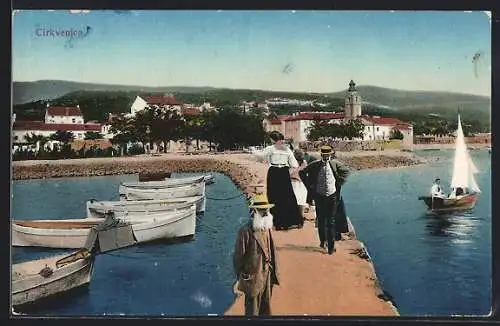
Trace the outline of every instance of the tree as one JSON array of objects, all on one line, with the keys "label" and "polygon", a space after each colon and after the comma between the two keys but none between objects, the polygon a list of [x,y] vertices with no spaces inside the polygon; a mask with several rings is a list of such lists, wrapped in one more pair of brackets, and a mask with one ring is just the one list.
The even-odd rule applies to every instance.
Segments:
[{"label": "tree", "polygon": [[70,142],[71,142],[75,139],[75,135],[71,131],[59,130],[50,136],[51,141],[52,140],[55,140],[60,142],[66,145]]},{"label": "tree", "polygon": [[347,122],[347,123],[343,125],[343,137],[347,137],[350,141],[354,138],[363,138],[364,125],[362,121],[359,119],[352,119]]},{"label": "tree", "polygon": [[202,134],[204,122],[202,115],[184,115],[184,125],[182,129],[182,133],[183,137],[186,147],[186,152],[188,152],[189,148],[188,144],[193,140],[196,140],[196,148],[199,149],[199,141],[202,137]]},{"label": "tree", "polygon": [[236,109],[223,109],[214,116],[211,125],[211,131],[214,141],[218,146],[219,149],[234,149],[246,146],[259,145],[264,142],[265,133],[262,122],[257,115],[244,115]]},{"label": "tree", "polygon": [[103,135],[99,132],[90,131],[85,133],[84,138],[86,140],[90,140],[103,139]]},{"label": "tree", "polygon": [[389,139],[392,140],[394,139],[399,140],[403,140],[404,138],[404,136],[400,130],[393,128],[390,133]]},{"label": "tree", "polygon": [[137,139],[133,124],[133,119],[125,116],[126,115],[117,115],[111,123],[110,132],[114,134],[114,137],[110,140],[114,144],[119,144],[121,151],[120,150],[122,157],[125,153],[125,150],[129,142],[133,142]]}]

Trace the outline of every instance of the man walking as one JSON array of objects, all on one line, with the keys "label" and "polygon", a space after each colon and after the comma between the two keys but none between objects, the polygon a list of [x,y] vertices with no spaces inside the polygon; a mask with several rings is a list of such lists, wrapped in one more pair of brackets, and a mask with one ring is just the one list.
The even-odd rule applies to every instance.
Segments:
[{"label": "man walking", "polygon": [[305,168],[299,171],[299,175],[304,184],[313,197],[316,207],[316,212],[318,227],[318,231],[320,242],[320,246],[324,249],[326,243],[330,256],[334,251],[334,242],[340,232],[348,232],[343,224],[341,230],[340,225],[336,226],[337,211],[340,200],[341,191],[341,187],[346,181],[349,171],[347,167],[335,159],[330,158],[334,150],[329,146],[322,146],[320,149],[321,159],[311,163]]},{"label": "man walking", "polygon": [[275,205],[269,203],[266,194],[257,194],[250,201],[250,207],[253,211],[252,219],[240,229],[236,240],[235,249],[233,256],[233,265],[237,280],[237,288],[245,294],[245,316],[264,316],[271,315],[271,307],[270,303],[271,299],[273,285],[279,285],[278,274],[278,268],[276,252],[272,236],[273,217],[268,210]]}]

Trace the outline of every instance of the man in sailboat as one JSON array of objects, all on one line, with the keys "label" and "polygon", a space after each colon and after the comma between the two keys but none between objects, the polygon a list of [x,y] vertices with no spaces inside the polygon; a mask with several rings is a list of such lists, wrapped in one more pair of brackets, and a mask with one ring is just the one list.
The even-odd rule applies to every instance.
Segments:
[{"label": "man in sailboat", "polygon": [[430,195],[433,197],[444,198],[446,197],[440,185],[440,179],[438,178],[436,178],[432,186],[430,191]]},{"label": "man in sailboat", "polygon": [[253,218],[245,225],[240,230],[237,237],[233,257],[233,265],[235,273],[237,277],[237,290],[243,292],[245,296],[245,316],[266,316],[271,315],[271,298],[273,285],[279,285],[277,257],[272,235],[273,221],[273,217],[270,213],[269,209],[275,205],[268,202],[267,194],[257,194],[250,200],[251,204],[249,206],[253,211]]}]

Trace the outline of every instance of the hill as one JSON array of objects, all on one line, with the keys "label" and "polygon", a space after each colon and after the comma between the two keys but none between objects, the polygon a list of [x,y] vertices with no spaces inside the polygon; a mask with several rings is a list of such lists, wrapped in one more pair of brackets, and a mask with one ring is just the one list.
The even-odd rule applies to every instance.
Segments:
[{"label": "hill", "polygon": [[[236,89],[205,87],[185,87],[181,86],[161,87],[150,87],[85,83],[51,80],[44,80],[35,82],[14,82],[13,88],[14,102],[14,111],[21,117],[29,118],[43,115],[43,111],[48,99],[52,105],[81,105],[86,120],[102,120],[107,112],[124,112],[128,111],[132,102],[137,95],[161,95],[167,93],[173,93],[179,100],[189,103],[200,104],[206,101],[220,107],[235,105],[243,100],[252,100],[261,101],[273,97],[291,98],[316,101],[330,104],[328,108],[319,108],[323,110],[334,110],[343,105],[346,90],[328,94]],[[363,101],[363,113],[373,115],[390,116],[413,121],[420,119],[431,114],[436,114],[448,120],[455,120],[458,108],[465,120],[474,120],[485,129],[490,129],[490,97],[448,92],[408,91],[366,85],[356,86]],[[272,109],[277,113],[282,114],[300,110],[308,110],[304,107],[280,107]]]},{"label": "hill", "polygon": [[13,105],[35,102],[41,100],[50,100],[58,98],[72,92],[81,91],[120,91],[127,92],[131,91],[138,92],[166,93],[181,92],[185,92],[194,93],[206,91],[212,89],[211,87],[185,87],[181,86],[163,87],[147,87],[141,86],[119,85],[105,84],[87,83],[56,80],[42,80],[31,82],[13,82]]}]

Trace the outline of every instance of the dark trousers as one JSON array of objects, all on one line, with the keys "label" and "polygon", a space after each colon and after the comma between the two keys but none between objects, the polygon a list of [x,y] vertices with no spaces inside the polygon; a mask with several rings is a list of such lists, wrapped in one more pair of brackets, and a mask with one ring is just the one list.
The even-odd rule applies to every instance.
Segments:
[{"label": "dark trousers", "polygon": [[307,192],[306,203],[309,204],[311,207],[313,204],[313,197],[310,191]]},{"label": "dark trousers", "polygon": [[337,198],[336,194],[328,196],[324,196],[318,195],[314,197],[315,205],[316,209],[317,225],[320,242],[322,245],[326,242],[329,254],[333,253],[336,232],[335,229],[335,218],[337,206]]},{"label": "dark trousers", "polygon": [[249,296],[245,294],[245,316],[271,316],[271,304],[270,304],[272,292],[271,277],[270,271],[266,281],[266,284],[262,292],[256,296]]}]

